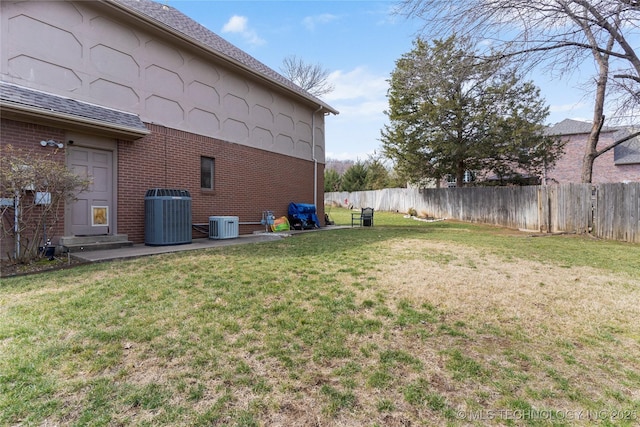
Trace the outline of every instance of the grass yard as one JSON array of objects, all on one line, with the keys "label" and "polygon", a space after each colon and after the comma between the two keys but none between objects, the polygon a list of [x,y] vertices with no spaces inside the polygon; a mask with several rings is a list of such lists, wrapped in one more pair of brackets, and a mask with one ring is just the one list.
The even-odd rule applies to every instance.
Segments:
[{"label": "grass yard", "polygon": [[[296,235],[280,241],[180,253],[77,267],[69,270],[3,279],[0,285],[0,425],[297,426],[544,425],[638,425],[640,421],[640,246],[576,236],[534,237],[511,230],[445,221],[428,223],[405,218],[398,214],[375,212],[375,227],[333,230]],[[339,224],[350,224],[350,211],[333,207],[328,214]]]}]

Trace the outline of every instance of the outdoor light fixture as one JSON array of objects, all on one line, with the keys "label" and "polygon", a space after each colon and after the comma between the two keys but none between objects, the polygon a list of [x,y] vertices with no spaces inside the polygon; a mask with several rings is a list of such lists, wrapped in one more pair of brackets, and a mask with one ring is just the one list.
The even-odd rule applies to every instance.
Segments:
[{"label": "outdoor light fixture", "polygon": [[40,145],[44,147],[50,146],[51,147],[57,146],[59,148],[64,148],[64,144],[53,140],[47,140],[49,141],[42,140],[41,142],[40,140]]}]

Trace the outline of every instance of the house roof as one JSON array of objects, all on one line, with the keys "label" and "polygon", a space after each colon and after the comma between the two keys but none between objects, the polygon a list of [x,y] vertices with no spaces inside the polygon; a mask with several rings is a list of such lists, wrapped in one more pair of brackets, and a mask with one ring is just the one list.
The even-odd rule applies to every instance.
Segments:
[{"label": "house roof", "polygon": [[148,0],[105,0],[111,4],[118,5],[153,24],[171,32],[177,32],[176,36],[180,36],[203,47],[213,54],[243,68],[247,71],[269,81],[274,84],[305,99],[309,102],[325,109],[331,113],[338,115],[338,111],[261,62],[171,6]]},{"label": "house roof", "polygon": [[0,105],[4,113],[25,114],[34,114],[49,121],[60,121],[80,123],[84,126],[102,129],[107,132],[139,138],[149,133],[148,129],[137,115],[91,104],[73,99],[36,90],[5,82],[0,82]]},{"label": "house roof", "polygon": [[[570,119],[566,119],[549,127],[548,126],[545,133],[548,135],[557,135],[561,136],[581,134],[587,134],[591,133],[592,123],[580,121]],[[607,127],[603,127],[601,132],[613,132],[616,130]]]},{"label": "house roof", "polygon": [[[614,163],[617,165],[640,163],[640,137],[635,137],[614,147]],[[548,135],[566,136],[573,135],[585,135],[591,133],[592,123],[579,121],[570,119],[567,119],[547,128],[545,132]],[[638,130],[631,127],[603,127],[600,133],[613,133],[613,140],[619,140],[632,133]]]},{"label": "house roof", "polygon": [[[640,164],[640,137],[637,136],[629,140],[620,144],[614,148],[614,162],[616,165],[631,164]],[[619,128],[614,135],[614,140],[619,140],[638,131],[640,129],[626,127],[624,128]]]}]

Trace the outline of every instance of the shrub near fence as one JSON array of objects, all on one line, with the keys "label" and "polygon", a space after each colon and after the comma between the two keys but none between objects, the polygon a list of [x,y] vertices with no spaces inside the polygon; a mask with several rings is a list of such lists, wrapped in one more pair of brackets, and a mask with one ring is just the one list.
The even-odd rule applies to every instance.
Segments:
[{"label": "shrub near fence", "polygon": [[640,243],[640,183],[621,184],[570,184],[547,186],[503,187],[479,187],[432,189],[386,189],[373,191],[325,193],[325,203],[355,208],[372,207],[377,210],[407,212],[413,207],[420,215],[438,218],[444,218],[503,226],[510,228],[546,232],[592,233],[595,237]]}]

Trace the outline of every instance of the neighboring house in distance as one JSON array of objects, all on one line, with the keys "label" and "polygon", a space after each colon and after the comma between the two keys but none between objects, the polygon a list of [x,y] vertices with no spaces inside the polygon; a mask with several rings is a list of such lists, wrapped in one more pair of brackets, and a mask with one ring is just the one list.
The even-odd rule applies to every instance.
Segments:
[{"label": "neighboring house in distance", "polygon": [[[103,235],[126,234],[131,242],[144,242],[144,202],[146,190],[156,188],[186,189],[191,193],[193,224],[207,223],[209,215],[239,216],[241,234],[265,228],[260,223],[263,211],[270,210],[277,216],[286,215],[289,201],[316,204],[319,218],[323,218],[323,181],[325,157],[325,117],[338,111],[170,6],[148,0],[57,1],[4,1],[0,2],[0,75],[1,149],[8,143],[38,155],[55,149],[41,146],[40,141],[53,140],[64,144],[57,158],[76,171],[85,171],[95,179],[91,189],[65,209],[64,222],[53,232],[54,236]],[[106,214],[107,224],[92,225],[92,209],[96,207]]]},{"label": "neighboring house in distance", "polygon": [[[587,141],[592,125],[591,123],[566,119],[548,128],[548,135],[556,135],[563,138],[566,142],[564,155],[558,160],[554,167],[548,170],[546,176],[546,184],[552,184],[577,183],[581,182],[581,169]],[[592,183],[640,182],[640,138],[636,137],[617,146],[595,159],[592,178]],[[601,132],[598,147],[602,148],[627,135],[631,132],[631,128],[603,128]]]},{"label": "neighboring house in distance", "polygon": [[[588,138],[592,127],[591,123],[566,119],[545,129],[547,134],[557,136],[566,142],[564,153],[557,161],[555,165],[547,170],[544,177],[525,176],[520,180],[527,185],[580,183],[582,164]],[[594,162],[592,180],[593,184],[602,183],[640,182],[640,137],[636,137],[619,145],[598,157]],[[617,128],[602,128],[598,148],[605,147],[635,131],[630,127],[621,127]],[[473,182],[477,176],[481,181],[497,181],[496,177],[482,175],[481,171],[465,171],[464,180],[465,184]],[[455,177],[451,175],[440,183],[440,187],[456,187]]]}]

